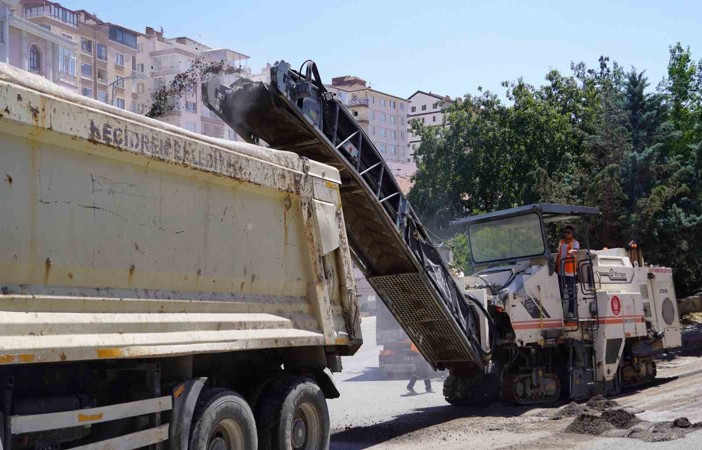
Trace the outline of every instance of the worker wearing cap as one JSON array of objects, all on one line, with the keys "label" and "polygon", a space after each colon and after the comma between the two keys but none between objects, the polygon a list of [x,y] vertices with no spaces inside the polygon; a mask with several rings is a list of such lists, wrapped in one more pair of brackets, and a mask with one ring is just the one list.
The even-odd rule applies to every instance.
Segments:
[{"label": "worker wearing cap", "polygon": [[574,228],[571,224],[565,226],[563,238],[560,242],[557,258],[557,271],[563,277],[568,298],[568,311],[571,318],[575,313],[576,287],[577,263],[577,252],[580,248],[579,242],[574,237]]},{"label": "worker wearing cap", "polygon": [[433,392],[431,385],[431,376],[432,368],[423,357],[414,343],[412,343],[410,350],[416,353],[417,357],[417,361],[415,365],[415,369],[407,386],[407,389],[410,393],[415,394],[414,386],[417,380],[421,379],[424,381],[426,392],[429,393]]}]

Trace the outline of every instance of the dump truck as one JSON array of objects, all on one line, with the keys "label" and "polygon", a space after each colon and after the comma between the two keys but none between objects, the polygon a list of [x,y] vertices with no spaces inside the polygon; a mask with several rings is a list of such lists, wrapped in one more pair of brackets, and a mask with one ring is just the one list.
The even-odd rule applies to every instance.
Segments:
[{"label": "dump truck", "polygon": [[362,342],[346,226],[340,203],[340,175],[335,168],[287,152],[210,138],[112,107],[61,88],[37,76],[0,63],[0,448],[4,450],[72,448],[271,449],[323,449],[329,446],[329,417],[325,399],[339,396],[330,374],[341,369],[340,356],[353,354]]},{"label": "dump truck", "polygon": [[[681,345],[680,329],[671,268],[646,264],[638,250],[632,254],[625,248],[595,250],[585,247],[560,259],[554,257],[547,230],[551,223],[599,215],[597,207],[543,204],[529,205],[459,220],[453,225],[468,232],[476,272],[472,282],[454,278],[369,136],[334,94],[326,89],[315,63],[307,60],[298,70],[282,60],[271,67],[270,81],[240,80],[226,87],[215,77],[203,83],[203,99],[206,105],[248,142],[267,142],[271,147],[292,152],[338,168],[342,183],[340,191],[352,258],[425,359],[436,369],[449,369],[444,386],[445,400],[454,405],[479,405],[499,398],[522,405],[551,402],[563,397],[582,400],[598,394],[616,394],[625,386],[649,382],[656,376],[655,355]],[[574,281],[563,278],[563,267],[556,267],[556,261],[578,265]]]},{"label": "dump truck", "polygon": [[411,349],[412,342],[384,303],[378,302],[376,312],[376,344],[381,347],[378,359],[378,366],[382,374],[387,377],[389,376],[402,374],[407,375],[415,372],[417,365],[421,360],[419,354]]}]

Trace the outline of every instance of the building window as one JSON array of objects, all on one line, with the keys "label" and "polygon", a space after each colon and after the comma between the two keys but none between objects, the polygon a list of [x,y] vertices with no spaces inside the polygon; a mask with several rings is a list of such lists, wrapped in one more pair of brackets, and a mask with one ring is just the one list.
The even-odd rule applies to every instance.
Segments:
[{"label": "building window", "polygon": [[392,109],[396,109],[397,104],[396,101],[392,100],[390,101],[390,105]]},{"label": "building window", "polygon": [[356,117],[358,117],[358,111],[353,110],[355,111],[353,111],[353,116]]},{"label": "building window", "polygon": [[405,141],[404,140],[404,132],[402,132],[400,133],[401,137],[401,140]]},{"label": "building window", "polygon": [[426,105],[422,105],[421,108],[422,111],[425,111],[427,107]]},{"label": "building window", "polygon": [[425,119],[423,116],[421,119],[422,123],[425,123]]},{"label": "building window", "polygon": [[92,79],[93,74],[92,65],[87,63],[82,63],[81,66],[81,76],[85,78]]},{"label": "building window", "polygon": [[387,114],[383,113],[381,115],[381,122],[385,123],[386,121],[386,115]]},{"label": "building window", "polygon": [[97,99],[102,102],[107,103],[108,98],[107,97],[107,92],[105,91],[98,90],[97,93]]},{"label": "building window", "polygon": [[392,148],[392,153],[396,155],[397,153],[397,146],[393,145]]},{"label": "building window", "polygon": [[64,47],[59,47],[59,77],[60,81],[67,82],[72,84],[76,84],[76,56],[73,51]]},{"label": "building window", "polygon": [[145,67],[144,63],[139,63],[137,66],[137,71],[141,73],[144,73],[145,71]]},{"label": "building window", "polygon": [[104,44],[97,43],[96,45],[96,49],[97,57],[99,60],[106,61],[108,60],[107,53],[107,48]]},{"label": "building window", "polygon": [[376,128],[374,125],[372,128],[372,135],[375,135],[376,133]]},{"label": "building window", "polygon": [[375,111],[371,111],[371,118],[374,119],[376,118]]},{"label": "building window", "polygon": [[92,98],[93,96],[93,92],[91,88],[84,87],[83,89],[82,87],[82,95]]},{"label": "building window", "polygon": [[375,104],[375,99],[374,95],[371,95],[371,103],[374,104]]},{"label": "building window", "polygon": [[84,53],[92,55],[93,42],[89,39],[81,38],[81,51]]},{"label": "building window", "polygon": [[236,132],[234,130],[230,129],[227,130],[228,138],[230,140],[235,141],[237,140],[236,136]]},{"label": "building window", "polygon": [[381,153],[385,153],[386,149],[386,148],[385,144],[381,143],[380,145],[380,149]]},{"label": "building window", "polygon": [[115,106],[116,106],[121,109],[125,109],[125,100],[121,98],[116,98],[115,101]]},{"label": "building window", "polygon": [[125,86],[124,81],[124,77],[117,75],[116,74],[115,84],[117,88],[125,89],[124,88]]},{"label": "building window", "polygon": [[187,123],[186,121],[186,129],[192,132],[198,133],[197,132],[197,124],[193,122],[188,121]]},{"label": "building window", "polygon": [[393,124],[395,124],[395,116],[390,116],[390,122]]},{"label": "building window", "polygon": [[434,103],[432,106],[433,109],[437,109],[439,107],[439,103],[437,102],[438,103]]},{"label": "building window", "polygon": [[103,84],[107,84],[107,71],[104,69],[97,68],[97,78],[98,82]]},{"label": "building window", "polygon": [[139,94],[143,94],[144,92],[144,83],[138,83],[137,86],[137,93]]},{"label": "building window", "polygon": [[61,36],[64,38],[72,41],[73,40],[73,36],[65,33],[61,33]]},{"label": "building window", "polygon": [[381,128],[380,130],[380,134],[382,137],[386,137],[386,130],[385,128]]},{"label": "building window", "polygon": [[119,28],[115,26],[111,25],[109,31],[109,39],[113,41],[132,48],[137,49],[137,38],[136,34],[126,30]]},{"label": "building window", "polygon": [[124,66],[124,54],[116,52],[115,55],[115,64],[119,66]]},{"label": "building window", "polygon": [[404,111],[404,104],[402,103],[400,103],[400,110],[403,111]]},{"label": "building window", "polygon": [[0,21],[0,43],[5,43],[4,30],[4,21]]},{"label": "building window", "polygon": [[391,132],[391,137],[394,139],[398,138],[397,137],[396,132],[397,131],[393,130]]},{"label": "building window", "polygon": [[137,67],[136,56],[132,56],[132,69],[133,71],[137,71]]},{"label": "building window", "polygon": [[29,67],[32,72],[40,74],[41,72],[41,52],[36,45],[30,45],[30,62]]},{"label": "building window", "polygon": [[197,112],[197,104],[196,102],[186,101],[186,109],[188,112],[195,113]]},{"label": "building window", "polygon": [[411,108],[411,112],[416,112],[416,107],[414,106],[412,107]]},{"label": "building window", "polygon": [[436,116],[432,116],[432,121],[435,122],[436,122]]}]

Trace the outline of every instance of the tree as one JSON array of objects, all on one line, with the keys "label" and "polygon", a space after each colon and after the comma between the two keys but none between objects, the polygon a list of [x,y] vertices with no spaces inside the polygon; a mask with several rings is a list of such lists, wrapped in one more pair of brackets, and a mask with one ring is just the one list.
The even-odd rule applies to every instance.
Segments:
[{"label": "tree", "polygon": [[[607,57],[601,57],[596,68],[588,68],[584,63],[572,64],[570,75],[550,70],[543,86],[537,88],[519,80],[504,84],[507,102],[502,102],[495,94],[480,91],[446,107],[444,127],[423,127],[416,122],[412,129],[423,138],[415,156],[419,167],[409,199],[427,224],[447,238],[451,237],[446,227],[449,221],[461,217],[541,201],[599,206],[602,214],[598,222],[590,226],[594,246],[621,246],[633,239],[643,246],[648,261],[673,267],[678,295],[685,295],[702,288],[702,253],[699,249],[702,227],[702,62],[695,63],[690,51],[678,43],[670,49],[669,76],[651,93],[645,72],[632,68],[628,73]],[[465,239],[458,236],[449,241],[460,258],[459,265],[468,264],[469,254]]]}]

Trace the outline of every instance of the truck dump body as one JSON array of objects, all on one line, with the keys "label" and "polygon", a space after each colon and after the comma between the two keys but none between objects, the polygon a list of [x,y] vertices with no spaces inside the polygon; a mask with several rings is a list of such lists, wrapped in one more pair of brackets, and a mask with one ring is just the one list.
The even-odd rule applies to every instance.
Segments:
[{"label": "truck dump body", "polygon": [[228,88],[213,80],[203,86],[203,97],[206,104],[244,138],[253,141],[260,138],[275,148],[286,150],[332,165],[341,172],[343,209],[353,256],[371,284],[427,359],[435,366],[463,365],[481,369],[484,363],[484,352],[479,339],[481,326],[487,326],[485,312],[476,304],[466,302],[433,244],[376,148],[360,126],[342,105],[324,87],[313,63],[309,65],[306,76],[293,70],[282,61],[271,69],[272,82],[240,82]]},{"label": "truck dump body", "polygon": [[162,356],[321,345],[343,354],[352,354],[362,342],[343,215],[340,208],[338,172],[332,167],[302,159],[295,154],[208,138],[64,91],[43,79],[0,64],[0,249],[0,365]]}]

